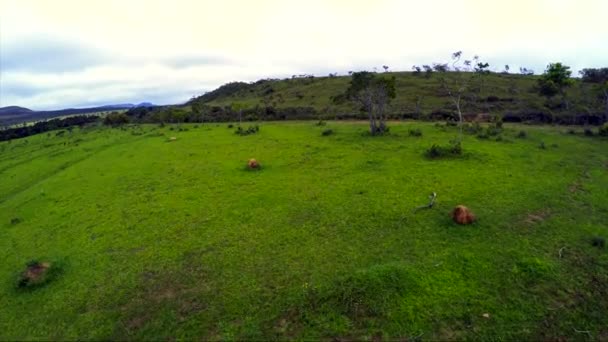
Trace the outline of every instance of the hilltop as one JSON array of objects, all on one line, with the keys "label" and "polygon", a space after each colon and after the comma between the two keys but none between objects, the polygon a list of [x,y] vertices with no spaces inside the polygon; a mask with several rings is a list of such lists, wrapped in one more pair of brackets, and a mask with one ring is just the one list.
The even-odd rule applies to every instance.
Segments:
[{"label": "hilltop", "polygon": [[[355,118],[360,115],[358,108],[352,103],[344,99],[342,95],[348,86],[351,76],[315,77],[311,76],[299,77],[295,76],[289,79],[263,79],[253,83],[231,82],[190,101],[188,105],[195,103],[211,107],[210,113],[216,115],[237,102],[245,107],[246,119],[300,119],[313,118],[332,119]],[[587,84],[573,78],[573,85],[567,90],[568,108],[564,108],[556,99],[548,100],[540,95],[537,90],[539,76],[514,74],[492,73],[473,81],[476,86],[475,92],[467,96],[463,109],[465,114],[474,115],[481,113],[502,115],[508,121],[522,121],[576,123],[600,123],[606,119],[601,103],[589,97]],[[442,90],[437,75],[426,77],[424,73],[417,74],[412,72],[377,73],[379,77],[396,77],[397,96],[388,109],[389,116],[394,119],[412,118],[445,119],[453,115],[454,109],[447,94]],[[447,78],[454,77],[456,73],[449,72]]]}]

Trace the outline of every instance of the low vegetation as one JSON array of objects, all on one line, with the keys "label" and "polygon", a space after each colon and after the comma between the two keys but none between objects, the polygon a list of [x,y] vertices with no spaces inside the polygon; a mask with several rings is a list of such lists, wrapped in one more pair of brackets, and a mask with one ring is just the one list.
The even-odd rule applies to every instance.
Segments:
[{"label": "low vegetation", "polygon": [[[369,122],[330,122],[321,128],[308,122],[264,123],[256,133],[243,138],[206,117],[204,124],[124,124],[115,128],[99,125],[57,130],[0,143],[0,318],[0,336],[0,340],[244,340],[383,340],[556,340],[603,339],[607,334],[608,251],[605,247],[608,216],[608,140],[596,134],[591,138],[559,127],[484,123],[464,125],[462,139],[455,141],[460,129],[454,122],[447,124],[388,122],[390,133],[370,137]],[[500,130],[493,139],[477,139],[478,133]],[[262,172],[245,172],[253,163],[265,165]],[[328,138],[321,135],[324,130],[340,132]],[[524,130],[526,139],[516,139]],[[278,87],[268,94],[282,93]],[[483,88],[492,83],[489,75]]]}]

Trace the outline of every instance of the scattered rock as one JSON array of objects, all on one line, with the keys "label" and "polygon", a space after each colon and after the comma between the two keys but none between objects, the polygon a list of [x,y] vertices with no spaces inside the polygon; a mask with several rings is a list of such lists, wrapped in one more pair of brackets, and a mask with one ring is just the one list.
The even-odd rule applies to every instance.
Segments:
[{"label": "scattered rock", "polygon": [[170,137],[169,139],[170,143],[171,141],[175,141],[178,139],[175,137]]},{"label": "scattered rock", "polygon": [[250,169],[259,169],[260,167],[260,166],[259,162],[255,159],[254,160],[253,158],[248,160],[247,167]]},{"label": "scattered rock", "polygon": [[475,216],[467,207],[462,205],[457,205],[453,210],[451,214],[452,219],[457,223],[463,225],[470,224],[474,222],[475,220]]},{"label": "scattered rock", "polygon": [[48,280],[48,274],[51,267],[51,263],[47,262],[42,262],[34,261],[27,264],[27,268],[22,273],[17,284],[19,288],[24,288],[31,287],[42,284]]},{"label": "scattered rock", "polygon": [[482,317],[486,318],[487,319],[491,318],[490,317],[490,314],[489,313],[485,313],[481,315],[483,316]]}]

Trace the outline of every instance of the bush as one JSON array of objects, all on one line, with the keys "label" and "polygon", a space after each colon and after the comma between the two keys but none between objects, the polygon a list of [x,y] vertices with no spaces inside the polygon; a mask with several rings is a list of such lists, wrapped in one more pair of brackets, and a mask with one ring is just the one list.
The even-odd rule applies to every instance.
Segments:
[{"label": "bush", "polygon": [[325,129],[327,130],[323,130],[322,135],[323,136],[328,136],[334,134],[334,131],[331,129]]},{"label": "bush", "polygon": [[599,136],[608,137],[608,123],[604,123],[598,130],[598,134]]},{"label": "bush", "polygon": [[113,127],[118,126],[129,123],[129,117],[124,113],[118,113],[114,112],[109,114],[105,117],[103,121],[104,125],[113,126]]},{"label": "bush", "polygon": [[320,120],[314,125],[319,126],[325,126],[326,124],[326,122],[322,120]]},{"label": "bush", "polygon": [[249,126],[245,131],[240,125],[235,132],[235,134],[243,136],[257,133],[259,130],[259,126],[257,125],[253,126]]},{"label": "bush", "polygon": [[465,133],[472,134],[479,134],[481,133],[483,129],[480,124],[479,122],[475,122],[471,125],[467,124],[464,128]]},{"label": "bush", "polygon": [[571,129],[568,129],[567,133],[572,135],[576,134],[576,132],[573,128],[569,128]]},{"label": "bush", "polygon": [[588,128],[585,128],[584,131],[584,135],[587,136],[593,136],[594,134],[592,130]]},{"label": "bush", "polygon": [[460,142],[451,142],[448,146],[444,146],[433,144],[425,153],[426,156],[431,159],[435,159],[444,157],[457,156],[462,155],[462,150]]},{"label": "bush", "polygon": [[418,128],[414,129],[410,129],[409,131],[409,135],[412,136],[418,137],[422,136],[422,131]]},{"label": "bush", "polygon": [[544,142],[542,140],[539,145],[539,148],[542,149],[546,149],[546,146]]},{"label": "bush", "polygon": [[527,132],[522,130],[518,132],[517,137],[520,138],[527,138]]},{"label": "bush", "polygon": [[232,129],[234,127],[233,124],[229,124],[227,127],[228,129]]},{"label": "bush", "polygon": [[596,247],[601,248],[605,247],[605,239],[602,237],[597,236],[597,237],[592,238],[591,242],[592,246]]}]

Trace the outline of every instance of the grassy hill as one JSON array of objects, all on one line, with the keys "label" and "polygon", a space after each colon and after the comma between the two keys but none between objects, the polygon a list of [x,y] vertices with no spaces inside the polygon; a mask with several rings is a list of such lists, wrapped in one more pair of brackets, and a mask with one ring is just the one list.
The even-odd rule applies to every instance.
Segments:
[{"label": "grassy hill", "polygon": [[[223,125],[139,125],[115,129],[96,127],[51,132],[0,144],[0,340],[213,339],[463,339],[508,340],[605,339],[608,334],[608,251],[595,236],[608,237],[608,140],[569,133],[553,127],[507,126],[498,142],[465,135],[463,157],[429,161],[423,154],[431,144],[445,144],[456,136],[456,128],[426,123],[391,123],[391,134],[371,138],[363,122],[331,122],[320,128],[308,122],[261,123],[259,133],[241,137]],[[56,271],[48,283],[32,288],[17,288],[18,279],[27,262],[49,262]],[[340,78],[315,81],[335,88],[301,85],[307,96],[319,94],[318,104],[348,81]],[[457,203],[469,206],[479,219],[471,226],[453,224],[448,214]],[[438,195],[435,207],[414,212],[434,190]],[[264,167],[259,171],[246,171],[245,162],[256,157]],[[400,74],[401,89],[408,89],[407,82],[431,82]],[[277,93],[290,94],[289,80],[275,83]],[[214,100],[214,105],[231,102],[228,97]],[[423,136],[411,136],[411,129],[420,129]],[[324,137],[320,132],[329,129],[335,133]],[[397,103],[408,103],[405,93]]]},{"label": "grassy hill", "polygon": [[[539,76],[493,73],[476,79],[472,83],[473,92],[468,93],[463,110],[469,114],[485,113],[511,116],[515,120],[552,122],[553,117],[564,123],[580,123],[590,116],[598,116],[597,123],[606,120],[602,103],[590,95],[588,85],[576,80],[573,86],[567,90],[568,108],[560,108],[561,102],[557,98],[549,101],[539,95],[535,88]],[[330,119],[345,117],[358,113],[358,109],[354,104],[347,102],[337,104],[332,100],[344,92],[350,81],[350,76],[334,77],[299,78],[279,80],[261,80],[252,84],[236,82],[225,85],[194,100],[210,106],[226,107],[234,103],[242,103],[249,109],[271,107],[278,112],[288,108],[311,108],[320,117]],[[438,76],[434,75],[429,78],[409,72],[391,72],[378,75],[386,77],[396,77],[397,96],[389,108],[390,115],[394,118],[430,118],[443,119],[455,110],[446,92],[441,89]],[[447,73],[448,78],[456,77],[454,73]],[[467,77],[477,77],[472,74]]]}]

